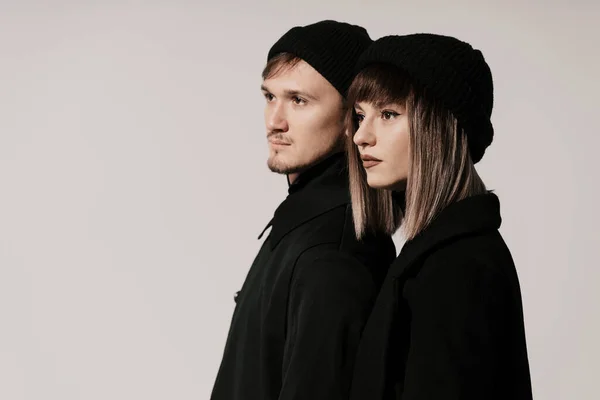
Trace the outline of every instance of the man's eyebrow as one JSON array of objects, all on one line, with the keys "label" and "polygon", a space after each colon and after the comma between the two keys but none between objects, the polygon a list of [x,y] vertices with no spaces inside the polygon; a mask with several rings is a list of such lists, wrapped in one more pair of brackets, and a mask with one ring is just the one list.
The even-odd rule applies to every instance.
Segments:
[{"label": "man's eyebrow", "polygon": [[[302,97],[313,100],[317,100],[319,99],[315,96],[303,91],[299,90],[298,90],[289,89],[284,91],[284,94],[289,97],[293,97],[295,96]],[[271,92],[268,87],[263,84],[261,86],[261,91],[269,93],[271,93]]]},{"label": "man's eyebrow", "polygon": [[303,92],[299,90],[286,90],[285,93],[287,96],[291,97],[295,96],[307,98],[313,100],[318,100],[318,98],[317,97],[306,92]]}]

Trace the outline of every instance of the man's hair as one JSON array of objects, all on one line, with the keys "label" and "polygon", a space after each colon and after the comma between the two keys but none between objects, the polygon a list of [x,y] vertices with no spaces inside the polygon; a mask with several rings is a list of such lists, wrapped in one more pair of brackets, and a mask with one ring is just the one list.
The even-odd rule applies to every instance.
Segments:
[{"label": "man's hair", "polygon": [[[304,60],[291,53],[285,52],[277,55],[268,60],[268,61],[262,72],[262,80],[270,79],[275,77],[279,74],[289,70],[293,68],[298,64]],[[347,111],[347,104],[349,104],[342,95],[342,111]]]},{"label": "man's hair", "polygon": [[353,106],[346,111],[347,148],[348,153],[351,196],[356,235],[360,238],[368,231],[381,231],[392,235],[400,226],[407,241],[418,235],[449,204],[473,195],[485,193],[486,188],[476,171],[470,155],[466,136],[460,128],[454,115],[438,101],[432,99],[424,89],[413,82],[407,74],[397,67],[385,64],[373,64],[360,71],[349,88],[348,103],[352,106],[358,102],[368,102],[376,105],[399,104],[406,106],[409,123],[409,167],[405,198],[405,209],[403,213],[398,202],[393,200],[391,190],[369,188],[358,150],[352,139],[358,128]]},{"label": "man's hair", "polygon": [[262,73],[262,79],[265,80],[274,77],[280,73],[290,69],[297,65],[302,59],[291,53],[284,52],[277,55],[269,59]]}]

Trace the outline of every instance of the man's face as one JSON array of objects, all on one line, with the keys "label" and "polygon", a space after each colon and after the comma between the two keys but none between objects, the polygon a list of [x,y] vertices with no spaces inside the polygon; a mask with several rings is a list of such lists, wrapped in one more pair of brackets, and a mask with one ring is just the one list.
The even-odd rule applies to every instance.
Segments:
[{"label": "man's face", "polygon": [[274,172],[285,174],[296,174],[320,161],[342,147],[343,137],[343,109],[342,96],[331,84],[305,61],[301,61],[290,68],[284,68],[274,75],[264,80],[261,89],[266,99],[265,114],[265,122],[269,147],[268,167]]}]

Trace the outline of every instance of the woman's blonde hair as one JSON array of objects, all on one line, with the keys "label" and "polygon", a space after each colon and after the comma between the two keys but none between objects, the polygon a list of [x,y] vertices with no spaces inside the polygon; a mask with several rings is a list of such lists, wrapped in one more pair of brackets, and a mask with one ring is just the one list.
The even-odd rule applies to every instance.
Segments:
[{"label": "woman's blonde hair", "polygon": [[399,68],[385,64],[373,64],[362,70],[355,78],[348,91],[348,104],[352,105],[358,102],[365,102],[380,106],[391,104],[406,105],[409,124],[410,161],[405,193],[398,202],[393,199],[391,190],[369,188],[357,147],[353,142],[353,137],[358,128],[353,107],[349,107],[346,116],[347,145],[352,205],[356,235],[359,239],[368,231],[392,234],[401,226],[406,241],[412,239],[425,229],[440,212],[450,204],[473,195],[486,193],[486,188],[475,168],[469,152],[467,139],[456,119],[442,104],[429,96],[426,90],[416,84]]}]

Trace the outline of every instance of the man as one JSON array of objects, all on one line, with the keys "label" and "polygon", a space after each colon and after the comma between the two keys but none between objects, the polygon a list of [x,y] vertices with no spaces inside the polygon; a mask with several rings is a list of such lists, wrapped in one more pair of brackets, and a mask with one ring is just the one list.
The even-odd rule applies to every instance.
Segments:
[{"label": "man", "polygon": [[240,400],[347,399],[357,343],[388,266],[395,257],[395,248],[390,237],[373,235],[358,242],[355,236],[349,199],[344,142],[344,96],[351,82],[354,65],[359,55],[372,42],[364,28],[334,21],[322,21],[305,27],[293,27],[270,50],[261,88],[266,100],[265,119],[269,149],[268,165],[271,171],[287,175],[289,185],[288,196],[278,208],[267,228],[272,228],[258,254],[236,299],[236,305],[221,365],[212,394],[212,400]]}]

